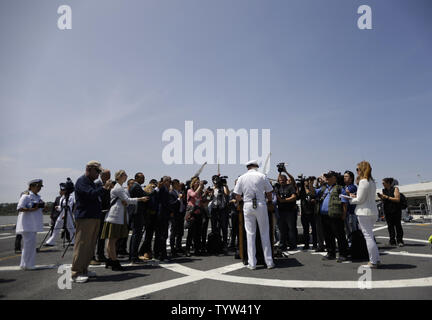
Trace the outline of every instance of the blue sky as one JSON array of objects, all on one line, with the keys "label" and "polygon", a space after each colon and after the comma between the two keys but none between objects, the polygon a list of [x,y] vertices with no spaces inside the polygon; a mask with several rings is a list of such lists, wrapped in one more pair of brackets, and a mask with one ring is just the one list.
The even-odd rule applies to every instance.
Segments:
[{"label": "blue sky", "polygon": [[[195,128],[222,129],[271,129],[271,178],[276,176],[276,162],[287,162],[289,171],[295,174],[318,175],[327,170],[353,170],[360,160],[370,160],[376,180],[393,175],[402,185],[423,180],[432,180],[431,160],[432,76],[432,2],[427,0],[336,1],[236,0],[151,0],[34,1],[13,0],[0,2],[0,106],[1,110],[0,171],[0,202],[15,202],[29,179],[40,177],[46,181],[41,196],[51,202],[58,191],[58,183],[69,177],[77,179],[89,160],[98,160],[113,172],[124,168],[131,177],[137,171],[143,171],[148,180],[167,174],[185,181],[199,168],[199,164],[166,166],[162,161],[162,132],[173,127],[184,132],[184,120],[193,120]],[[72,30],[60,31],[57,27],[57,7],[66,3],[72,7]],[[364,3],[372,7],[373,30],[357,29],[357,8]],[[222,173],[234,178],[246,171],[242,165],[221,165]],[[204,168],[202,178],[210,178],[216,171],[216,164]]]}]

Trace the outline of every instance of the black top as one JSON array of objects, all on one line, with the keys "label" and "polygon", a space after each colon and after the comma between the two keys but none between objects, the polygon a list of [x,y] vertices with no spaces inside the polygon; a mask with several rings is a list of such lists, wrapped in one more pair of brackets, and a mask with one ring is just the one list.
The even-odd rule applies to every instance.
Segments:
[{"label": "black top", "polygon": [[[137,182],[135,182],[129,191],[131,199],[132,198],[140,198],[148,195],[143,189]],[[144,214],[146,210],[146,203],[144,202],[139,201],[137,205],[137,209],[136,214],[139,215],[144,215]]]},{"label": "black top", "polygon": [[[292,185],[290,184],[286,184],[288,185],[280,185],[275,188],[276,194],[277,195],[284,199],[289,198],[294,194],[296,194],[296,188]],[[290,212],[297,211],[296,201],[283,203],[277,201],[279,211],[288,211]]]},{"label": "black top", "polygon": [[[397,203],[386,199],[384,200],[383,201],[383,205],[384,213],[386,214],[397,213],[401,212],[401,208],[400,203]],[[395,188],[393,187],[389,190],[385,189],[382,189],[384,195],[389,196],[393,198],[396,196],[394,196]]]}]

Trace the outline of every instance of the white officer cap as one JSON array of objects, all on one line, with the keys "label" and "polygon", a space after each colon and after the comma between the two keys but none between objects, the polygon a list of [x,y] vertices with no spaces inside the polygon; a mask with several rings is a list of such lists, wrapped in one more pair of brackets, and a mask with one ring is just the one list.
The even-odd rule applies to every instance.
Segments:
[{"label": "white officer cap", "polygon": [[254,166],[259,167],[257,160],[252,160],[246,163],[246,167],[250,166]]},{"label": "white officer cap", "polygon": [[39,185],[43,186],[43,180],[41,179],[34,179],[28,182],[28,184],[29,186],[37,184],[41,184]]}]

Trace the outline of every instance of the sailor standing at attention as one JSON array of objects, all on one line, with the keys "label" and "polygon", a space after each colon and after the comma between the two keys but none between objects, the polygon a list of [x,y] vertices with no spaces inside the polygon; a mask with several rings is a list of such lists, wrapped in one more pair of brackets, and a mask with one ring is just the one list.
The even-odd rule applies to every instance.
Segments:
[{"label": "sailor standing at attention", "polygon": [[36,240],[37,232],[43,232],[43,209],[45,208],[45,204],[38,194],[43,186],[43,181],[40,179],[36,179],[29,182],[29,193],[22,195],[17,206],[19,213],[16,226],[16,234],[22,234],[23,240],[23,248],[21,257],[20,268],[23,270],[35,270]]},{"label": "sailor standing at attention", "polygon": [[265,196],[271,202],[273,188],[265,175],[257,171],[258,165],[257,160],[246,162],[248,172],[239,177],[233,192],[236,194],[236,197],[239,202],[243,193],[244,208],[243,206],[245,226],[247,238],[248,268],[254,270],[257,262],[256,255],[256,223],[258,223],[265,262],[268,268],[271,269],[275,266],[273,261],[269,231],[269,224],[268,213]]}]

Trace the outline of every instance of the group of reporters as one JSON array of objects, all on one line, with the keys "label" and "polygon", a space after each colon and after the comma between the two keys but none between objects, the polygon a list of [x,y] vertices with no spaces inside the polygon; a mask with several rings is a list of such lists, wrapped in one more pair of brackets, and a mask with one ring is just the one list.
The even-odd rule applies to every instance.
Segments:
[{"label": "group of reporters", "polygon": [[[115,173],[115,180],[111,181],[111,171],[102,168],[98,161],[90,161],[86,166],[86,173],[75,182],[74,190],[56,200],[55,210],[60,216],[53,220],[54,230],[58,230],[65,215],[70,215],[70,222],[75,221],[75,227],[68,225],[69,240],[74,244],[72,267],[72,281],[83,283],[96,274],[88,270],[89,265],[103,263],[113,270],[124,270],[116,256],[127,254],[131,263],[138,264],[153,258],[164,260],[177,257],[180,253],[187,256],[206,254],[207,228],[210,222],[212,232],[221,236],[224,253],[238,244],[238,202],[234,193],[230,191],[225,180],[218,176],[212,176],[213,188],[197,177],[192,178],[188,186],[176,179],[166,176],[159,181],[153,179],[144,188],[145,176],[140,172],[136,173],[133,179],[129,179],[125,171],[121,170]],[[332,170],[317,179],[313,177],[296,179],[284,169],[279,172],[278,183],[274,184],[273,194],[275,235],[280,251],[295,250],[297,246],[297,218],[300,210],[303,229],[304,250],[309,249],[310,241],[310,229],[312,234],[312,248],[319,252],[327,251],[326,259],[336,259],[336,238],[338,242],[338,263],[349,259],[349,235],[359,227],[366,241],[370,259],[368,266],[372,268],[378,267],[380,260],[372,229],[378,213],[375,199],[376,186],[371,174],[371,168],[369,162],[363,161],[357,165],[356,187],[354,173],[346,171],[341,182],[341,176]],[[29,182],[29,192],[21,197],[18,207],[19,214],[16,233],[23,235],[24,245],[21,262],[21,269],[33,269],[36,243],[36,233],[43,230],[41,200],[38,194],[42,186],[42,180],[38,179]],[[383,200],[392,244],[403,245],[403,232],[397,217],[389,211],[398,211],[399,191],[384,180],[384,193],[378,196]],[[54,245],[57,234],[53,233],[45,245]],[[182,246],[185,228],[188,229],[185,251]],[[169,235],[170,256],[165,248]],[[227,236],[231,220],[231,236]],[[296,204],[300,199],[300,209]],[[126,248],[129,240],[129,253]],[[130,230],[133,234],[128,238]]]}]

